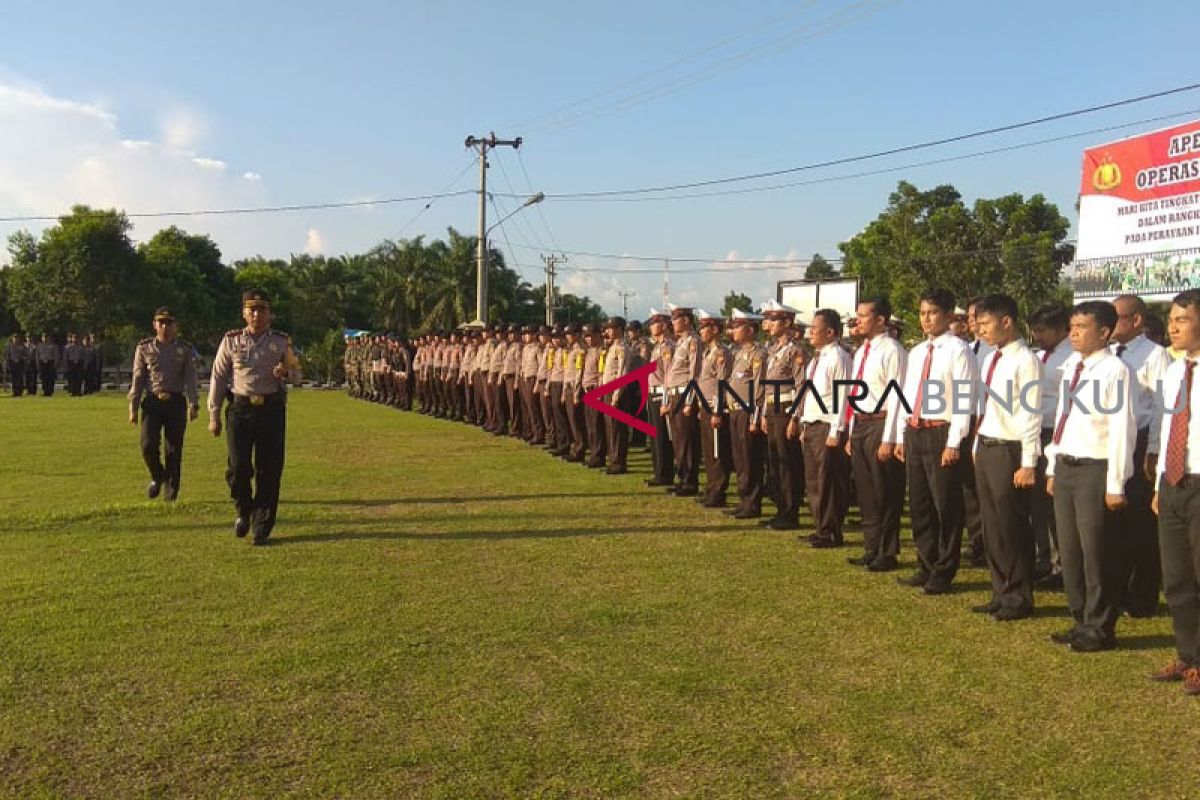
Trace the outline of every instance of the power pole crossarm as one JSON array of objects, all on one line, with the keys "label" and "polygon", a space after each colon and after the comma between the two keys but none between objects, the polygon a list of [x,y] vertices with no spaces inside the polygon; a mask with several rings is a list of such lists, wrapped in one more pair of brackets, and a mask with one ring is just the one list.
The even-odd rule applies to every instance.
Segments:
[{"label": "power pole crossarm", "polygon": [[480,176],[479,203],[479,236],[477,246],[477,307],[476,324],[487,324],[488,300],[486,222],[486,209],[487,195],[486,190],[487,150],[502,146],[508,146],[518,150],[523,140],[519,137],[511,140],[498,139],[493,131],[489,136],[482,137],[468,136],[465,140],[465,147],[476,149],[479,154]]}]

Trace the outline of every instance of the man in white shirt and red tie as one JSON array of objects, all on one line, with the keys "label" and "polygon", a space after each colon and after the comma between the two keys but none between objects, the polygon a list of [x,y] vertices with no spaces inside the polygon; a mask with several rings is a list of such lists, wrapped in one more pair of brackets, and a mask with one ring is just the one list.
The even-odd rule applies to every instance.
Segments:
[{"label": "man in white shirt and red tie", "polygon": [[1122,511],[1121,541],[1124,546],[1121,605],[1133,617],[1152,617],[1158,610],[1161,572],[1158,548],[1157,522],[1150,508],[1157,457],[1160,450],[1159,433],[1163,403],[1159,386],[1172,360],[1165,348],[1146,337],[1143,332],[1149,310],[1142,298],[1132,295],[1121,295],[1112,300],[1119,318],[1109,347],[1132,371],[1136,379],[1133,391],[1137,441],[1134,454],[1135,470],[1126,489],[1127,507]]},{"label": "man in white shirt and red tie", "polygon": [[1168,317],[1168,333],[1172,347],[1184,352],[1184,357],[1175,361],[1167,370],[1163,386],[1166,409],[1161,422],[1162,454],[1156,466],[1157,492],[1152,503],[1157,514],[1165,597],[1171,612],[1177,653],[1175,660],[1150,677],[1160,681],[1183,681],[1186,694],[1200,697],[1200,422],[1193,418],[1200,409],[1200,382],[1196,367],[1200,357],[1200,290],[1191,289],[1175,297]]},{"label": "man in white shirt and red tie", "polygon": [[984,387],[974,447],[974,462],[985,554],[992,578],[992,594],[990,600],[972,610],[990,614],[995,621],[1011,621],[1031,616],[1033,605],[1033,570],[1035,549],[1030,507],[1041,448],[1040,380],[1042,375],[1041,363],[1019,336],[1017,302],[1009,295],[995,294],[982,297],[974,307],[980,335],[990,347],[982,368]]},{"label": "man in white shirt and red tie", "polygon": [[[907,366],[907,351],[887,332],[892,310],[889,300],[882,296],[859,302],[856,313],[856,331],[864,340],[854,356],[851,374],[867,388],[852,390],[857,403],[851,404],[847,396],[847,415],[849,422],[849,440],[847,444],[862,521],[864,551],[862,556],[849,559],[850,564],[876,572],[890,571],[897,566],[897,561],[905,484],[904,465],[895,458],[894,432],[886,429],[888,418],[885,401],[889,384],[894,384],[893,394],[899,389]],[[891,421],[899,426],[904,423],[898,416]]]},{"label": "man in white shirt and red tie", "polygon": [[849,489],[849,465],[845,451],[843,398],[839,392],[835,403],[836,382],[849,380],[851,357],[839,344],[843,325],[838,314],[831,309],[819,309],[814,313],[808,336],[814,352],[801,387],[801,395],[787,432],[788,438],[799,439],[803,453],[806,494],[815,530],[809,538],[810,545],[817,548],[838,547],[843,544],[842,512]]},{"label": "man in white shirt and red tie", "polygon": [[906,464],[911,522],[919,563],[916,573],[899,581],[904,585],[923,588],[926,594],[937,595],[947,593],[960,565],[964,518],[961,461],[961,450],[970,428],[975,407],[974,387],[979,374],[967,344],[949,330],[954,310],[954,298],[946,289],[931,289],[920,297],[919,318],[926,340],[916,345],[908,355],[903,394],[905,404],[891,398],[885,429],[899,459]]},{"label": "man in white shirt and red tie", "polygon": [[1039,460],[1035,486],[1032,497],[1031,510],[1036,549],[1035,562],[1035,580],[1041,589],[1062,589],[1061,566],[1054,520],[1052,499],[1045,491],[1047,462],[1044,453],[1052,438],[1056,420],[1057,404],[1063,379],[1061,372],[1062,365],[1073,352],[1068,335],[1070,312],[1068,308],[1056,304],[1042,307],[1031,314],[1029,321],[1031,340],[1040,348],[1036,353],[1042,365],[1041,403],[1042,417],[1041,444],[1044,452]]},{"label": "man in white shirt and red tie", "polygon": [[1055,429],[1047,453],[1047,490],[1053,498],[1066,598],[1075,624],[1070,630],[1050,635],[1053,641],[1070,646],[1076,652],[1096,652],[1115,648],[1115,626],[1120,613],[1121,591],[1120,511],[1126,506],[1125,487],[1134,469],[1133,454],[1136,437],[1132,398],[1134,378],[1128,367],[1107,348],[1118,319],[1115,308],[1108,302],[1090,301],[1076,305],[1072,310],[1069,336],[1075,353],[1064,363],[1062,374],[1065,384],[1059,400]]}]

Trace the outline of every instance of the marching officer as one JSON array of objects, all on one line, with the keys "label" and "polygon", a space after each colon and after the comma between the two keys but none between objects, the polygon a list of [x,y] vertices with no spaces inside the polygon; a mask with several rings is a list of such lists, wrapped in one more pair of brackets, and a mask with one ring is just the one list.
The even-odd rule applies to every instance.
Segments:
[{"label": "marching officer", "polygon": [[[161,491],[166,501],[173,501],[177,498],[180,485],[182,451],[187,421],[198,417],[197,376],[190,343],[177,339],[177,322],[168,308],[161,307],[155,311],[153,321],[155,336],[141,340],[136,347],[133,362],[129,414],[130,425],[140,424],[140,448],[151,477],[146,495],[151,499],[158,497]],[[165,439],[165,466],[160,457],[160,441]]]},{"label": "marching officer", "polygon": [[286,420],[286,382],[298,383],[300,379],[299,365],[287,335],[271,329],[270,303],[267,294],[259,290],[244,292],[242,299],[245,328],[228,331],[223,339],[214,358],[208,402],[209,432],[218,437],[222,429],[220,412],[228,385],[232,390],[232,403],[228,416],[227,444],[229,465],[226,476],[237,511],[235,533],[240,539],[253,529],[255,545],[266,545],[275,523],[284,455]]}]

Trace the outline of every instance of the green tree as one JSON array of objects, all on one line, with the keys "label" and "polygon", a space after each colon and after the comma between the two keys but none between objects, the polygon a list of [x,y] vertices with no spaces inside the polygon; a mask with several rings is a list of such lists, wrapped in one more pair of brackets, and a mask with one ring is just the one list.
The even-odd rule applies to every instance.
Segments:
[{"label": "green tree", "polygon": [[832,264],[819,253],[815,253],[812,257],[805,273],[805,279],[810,280],[823,280],[835,277],[837,273]]},{"label": "green tree", "polygon": [[217,344],[232,309],[237,305],[233,271],[222,263],[220,250],[209,236],[190,234],[172,225],[156,233],[149,241],[139,245],[138,250],[153,283],[149,293],[156,307],[162,305],[169,307],[181,321],[183,333],[202,349],[210,349]]},{"label": "green tree", "polygon": [[725,296],[723,305],[720,313],[723,318],[729,318],[732,314],[732,310],[737,309],[747,313],[753,311],[753,304],[751,298],[747,295],[732,291]]},{"label": "green tree", "polygon": [[85,206],[75,206],[70,214],[59,218],[58,224],[46,229],[35,246],[31,246],[28,233],[20,233],[10,237],[9,244],[14,261],[10,290],[12,310],[20,324],[28,330],[89,331],[106,334],[136,319],[147,318],[153,309],[152,302],[142,288],[148,283],[145,268],[129,237],[130,224],[124,213],[113,210],[93,210]]}]

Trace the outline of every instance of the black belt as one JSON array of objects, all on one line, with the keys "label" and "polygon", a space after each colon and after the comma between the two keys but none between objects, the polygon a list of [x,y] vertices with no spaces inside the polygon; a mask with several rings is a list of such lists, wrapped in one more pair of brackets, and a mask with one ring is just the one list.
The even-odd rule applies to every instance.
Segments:
[{"label": "black belt", "polygon": [[170,392],[162,391],[160,392],[149,392],[147,397],[153,397],[160,401],[165,402],[182,397],[182,392]]},{"label": "black belt", "polygon": [[986,436],[978,434],[977,439],[980,445],[984,447],[995,447],[1002,446],[1019,447],[1022,443],[1017,440],[1009,440]]},{"label": "black belt", "polygon": [[283,402],[284,392],[278,391],[274,393],[263,395],[233,395],[233,404],[238,405],[260,407],[268,405],[275,405]]},{"label": "black belt", "polygon": [[1075,466],[1107,465],[1107,459],[1103,459],[1079,457],[1069,456],[1071,455],[1060,454],[1057,457],[1060,462],[1067,465]]}]

